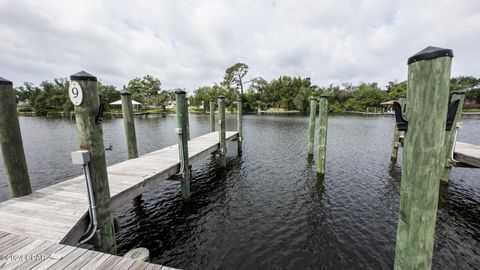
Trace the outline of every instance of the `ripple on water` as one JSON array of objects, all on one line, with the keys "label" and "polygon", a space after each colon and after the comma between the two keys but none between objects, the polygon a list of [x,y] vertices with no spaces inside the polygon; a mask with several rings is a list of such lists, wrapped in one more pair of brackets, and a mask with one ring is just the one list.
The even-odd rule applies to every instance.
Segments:
[{"label": "ripple on water", "polygon": [[[162,181],[154,189],[114,212],[120,218],[122,230],[117,236],[120,255],[137,245],[150,249],[153,262],[185,269],[393,269],[401,170],[401,153],[397,165],[389,164],[393,122],[391,117],[368,117],[335,115],[330,117],[329,122],[326,173],[324,179],[315,174],[315,161],[309,162],[306,156],[308,119],[304,117],[269,117],[245,116],[243,155],[237,158],[235,143],[229,145],[227,171],[218,170],[215,158],[210,157],[193,165],[192,201],[183,204],[180,195],[179,182]],[[477,269],[480,264],[480,189],[477,170],[454,168],[450,185],[441,189],[440,194],[433,265],[434,269]],[[37,188],[61,181],[67,175],[79,175],[81,169],[69,164],[69,153],[77,148],[74,124],[68,120],[37,118],[20,118],[33,184]],[[175,143],[175,118],[169,115],[164,118],[136,119],[140,153],[145,153]],[[121,119],[104,121],[105,145],[113,144],[115,150],[107,152],[108,163],[112,164],[127,158],[123,138],[123,125]],[[480,117],[464,117],[464,126],[458,134],[459,140],[480,145]],[[192,136],[203,134],[209,131],[208,116],[192,115],[190,119]],[[227,113],[227,129],[235,129],[235,116]],[[0,181],[0,200],[7,197],[5,181]],[[50,130],[56,130],[66,136],[54,136]],[[4,175],[1,167],[0,178]]]}]

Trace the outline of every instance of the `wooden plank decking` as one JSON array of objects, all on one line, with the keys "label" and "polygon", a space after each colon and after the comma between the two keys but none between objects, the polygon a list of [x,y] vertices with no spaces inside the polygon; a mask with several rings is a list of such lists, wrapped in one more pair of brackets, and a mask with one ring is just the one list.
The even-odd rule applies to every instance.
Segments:
[{"label": "wooden plank decking", "polygon": [[480,168],[480,146],[466,143],[458,142],[457,142],[455,146],[454,155],[454,159],[462,163],[479,168]]},{"label": "wooden plank decking", "polygon": [[[480,168],[480,146],[472,144],[460,142],[456,142],[454,152],[454,159],[459,162],[458,166],[467,165],[473,167]],[[400,136],[401,147],[403,147],[404,134]]]},{"label": "wooden plank decking", "polygon": [[[88,207],[87,191],[84,176],[80,176],[60,183],[34,191],[31,195],[12,199],[0,203],[0,231],[42,241],[75,245],[86,229],[87,223],[86,219]],[[142,156],[136,159],[128,160],[114,165],[107,168],[112,200],[112,208],[117,208],[156,185],[159,180],[167,179],[179,170],[178,146],[174,145]],[[219,146],[218,131],[189,140],[189,156],[190,164],[218,150]],[[237,139],[237,132],[226,132],[227,141]]]},{"label": "wooden plank decking", "polygon": [[174,269],[165,266],[142,262],[103,253],[46,241],[24,236],[12,234],[0,231],[0,269],[5,269],[28,270],[33,269],[37,270],[46,269],[80,269],[84,270],[97,269],[115,269],[144,270],[148,269],[155,270],[165,270]]}]

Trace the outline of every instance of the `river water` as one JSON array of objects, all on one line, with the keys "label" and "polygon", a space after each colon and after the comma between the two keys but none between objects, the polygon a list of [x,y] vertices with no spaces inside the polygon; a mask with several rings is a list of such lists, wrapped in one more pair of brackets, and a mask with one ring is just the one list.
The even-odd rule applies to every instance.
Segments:
[{"label": "river water", "polygon": [[[121,230],[116,237],[120,255],[137,245],[150,249],[152,262],[185,269],[389,269],[393,268],[402,156],[396,165],[391,165],[389,159],[393,127],[393,116],[371,117],[351,115],[331,115],[329,119],[326,170],[325,179],[316,178],[314,161],[310,162],[306,159],[308,117],[244,116],[244,154],[240,157],[236,155],[236,143],[230,143],[228,150],[228,167],[226,171],[219,171],[212,156],[193,165],[192,201],[186,204],[181,201],[179,182],[164,181],[135,201],[113,212],[121,221]],[[480,269],[480,169],[453,168],[450,185],[441,187],[433,263],[433,269]],[[75,123],[68,119],[32,117],[19,117],[33,189],[38,189],[81,174],[81,168],[70,163],[70,152],[78,149]],[[174,114],[163,117],[136,118],[139,153],[144,154],[176,143]],[[113,151],[106,151],[108,164],[114,164],[127,158],[122,119],[104,120],[104,140],[106,146],[112,145]],[[480,144],[480,116],[463,116],[463,126],[458,135],[458,141]],[[209,132],[208,116],[190,115],[191,132],[192,138]],[[0,165],[0,202],[9,198],[4,167]],[[227,114],[227,130],[235,130],[235,115]]]}]

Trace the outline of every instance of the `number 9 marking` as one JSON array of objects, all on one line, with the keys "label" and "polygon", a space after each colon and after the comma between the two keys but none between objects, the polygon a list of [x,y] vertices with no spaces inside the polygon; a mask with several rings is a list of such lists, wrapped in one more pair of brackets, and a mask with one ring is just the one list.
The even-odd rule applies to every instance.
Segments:
[{"label": "number 9 marking", "polygon": [[75,106],[80,106],[83,100],[83,94],[81,86],[76,81],[72,81],[70,84],[68,93],[71,101]]}]

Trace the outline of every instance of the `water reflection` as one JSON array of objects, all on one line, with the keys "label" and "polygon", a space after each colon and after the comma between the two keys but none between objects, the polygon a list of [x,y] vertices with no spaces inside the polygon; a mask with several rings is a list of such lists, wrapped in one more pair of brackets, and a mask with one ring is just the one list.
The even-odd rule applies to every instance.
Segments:
[{"label": "water reflection", "polygon": [[[324,177],[317,177],[314,157],[307,158],[308,117],[270,117],[245,116],[243,151],[242,156],[237,156],[236,142],[228,145],[227,170],[221,170],[217,165],[217,158],[212,156],[193,165],[192,197],[189,203],[181,201],[179,181],[162,181],[156,187],[113,213],[120,219],[122,231],[116,236],[120,254],[138,245],[149,248],[153,262],[186,269],[392,269],[393,264],[401,175],[401,152],[397,164],[390,164],[393,117],[330,116],[327,146],[326,173]],[[474,269],[480,265],[480,186],[477,169],[454,168],[449,186],[441,186],[433,265],[433,269]],[[81,169],[70,164],[69,153],[78,148],[74,122],[67,119],[20,118],[28,163],[34,188],[43,187],[81,173]],[[136,118],[136,126],[140,155],[176,143],[174,115]],[[107,151],[107,162],[111,164],[127,159],[122,119],[105,120],[104,126],[105,145],[113,144],[113,151]],[[460,141],[480,144],[480,117],[463,117],[464,125],[458,135]],[[209,132],[208,115],[190,115],[191,135],[195,137]],[[6,180],[0,179],[0,200],[7,198]],[[227,130],[235,130],[235,115],[227,114]],[[0,178],[5,176],[1,166]]]}]

